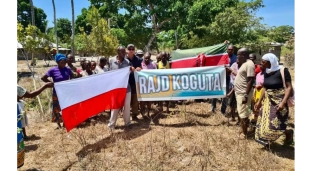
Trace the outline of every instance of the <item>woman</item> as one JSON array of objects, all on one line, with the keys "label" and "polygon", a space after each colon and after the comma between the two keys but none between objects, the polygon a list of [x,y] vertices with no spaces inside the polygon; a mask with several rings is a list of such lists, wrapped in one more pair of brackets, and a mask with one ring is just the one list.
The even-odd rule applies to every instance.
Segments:
[{"label": "woman", "polygon": [[[158,62],[158,69],[170,69],[170,67],[169,63],[167,59],[166,53],[164,52],[162,52],[161,55],[161,61]],[[159,103],[159,110],[162,111],[163,111],[163,103],[161,100]],[[169,113],[169,101],[165,101],[167,109],[166,112]]]},{"label": "woman", "polygon": [[80,72],[81,74],[81,69],[79,69],[72,65],[74,64],[72,64],[74,61],[74,56],[70,54],[68,54],[67,57],[67,64],[71,70],[73,74],[73,78],[77,78],[81,77]]},{"label": "woman", "polygon": [[255,110],[260,110],[256,125],[255,138],[256,141],[261,144],[267,146],[269,142],[277,140],[281,135],[285,134],[286,136],[284,141],[284,145],[288,145],[292,144],[293,140],[293,130],[286,130],[289,111],[287,101],[290,96],[292,90],[291,77],[289,72],[287,68],[284,69],[285,83],[286,87],[284,88],[279,64],[276,56],[272,53],[267,53],[262,58],[261,66],[266,70],[264,74],[263,88],[262,93],[258,101],[255,105]]},{"label": "woman", "polygon": [[[157,69],[157,66],[152,61],[150,58],[151,58],[151,54],[148,52],[146,52],[143,57],[144,61],[142,61],[141,66],[143,70],[148,69]],[[149,113],[151,109],[151,106],[152,102],[150,101],[144,102],[146,101],[141,101],[140,104],[140,111],[143,117],[143,118],[148,119],[144,114],[146,109],[145,110],[145,105],[147,105],[147,116],[150,117]]]},{"label": "woman", "polygon": [[[259,100],[263,90],[263,85],[264,79],[265,67],[264,69],[261,65],[260,67],[260,72],[256,75],[256,79],[254,89],[254,93],[253,100],[252,104],[256,104]],[[252,111],[254,112],[250,115],[251,123],[255,123],[257,120],[258,115],[259,111],[257,110],[252,106]]]},{"label": "woman", "polygon": [[[48,70],[46,74],[41,78],[41,80],[47,83],[52,82],[47,78],[51,77],[54,83],[68,80],[72,79],[74,77],[72,71],[67,67],[66,66],[67,60],[65,55],[61,54],[57,54],[55,57],[55,60],[57,64],[58,65]],[[53,96],[52,94],[53,100],[53,105],[52,118],[52,122],[56,122],[58,126],[57,129],[61,128],[61,127],[60,123],[63,122],[62,120],[61,114],[60,113],[61,111],[57,95],[55,89],[53,89]],[[63,127],[65,127],[64,124],[65,123],[63,123]]]}]

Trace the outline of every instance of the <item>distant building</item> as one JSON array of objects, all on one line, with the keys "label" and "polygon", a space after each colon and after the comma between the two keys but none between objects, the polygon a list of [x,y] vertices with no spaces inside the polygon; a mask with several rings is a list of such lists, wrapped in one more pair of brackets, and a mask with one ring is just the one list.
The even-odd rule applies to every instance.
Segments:
[{"label": "distant building", "polygon": [[272,53],[276,55],[279,61],[280,61],[281,49],[281,47],[284,45],[281,43],[271,42],[273,43],[269,43],[263,48],[257,49],[255,53],[257,57],[256,63],[258,63],[258,65],[261,61],[262,56],[266,54],[267,53]]}]

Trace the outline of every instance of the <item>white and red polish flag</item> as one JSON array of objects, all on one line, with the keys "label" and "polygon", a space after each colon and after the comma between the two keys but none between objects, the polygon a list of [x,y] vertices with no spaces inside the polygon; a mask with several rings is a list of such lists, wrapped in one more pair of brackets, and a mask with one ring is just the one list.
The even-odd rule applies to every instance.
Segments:
[{"label": "white and red polish flag", "polygon": [[87,119],[104,111],[105,110],[122,108],[125,100],[127,88],[130,71],[129,67],[111,71],[103,73],[80,78],[72,80],[55,83],[54,85],[62,112],[62,116],[67,132],[74,128]]}]

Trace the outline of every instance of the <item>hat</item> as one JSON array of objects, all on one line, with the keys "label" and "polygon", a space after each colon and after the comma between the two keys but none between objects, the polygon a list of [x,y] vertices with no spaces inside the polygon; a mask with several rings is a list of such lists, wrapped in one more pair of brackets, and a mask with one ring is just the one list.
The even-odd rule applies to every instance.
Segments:
[{"label": "hat", "polygon": [[128,44],[127,48],[132,47],[136,47],[132,44]]},{"label": "hat", "polygon": [[143,55],[143,51],[139,49],[139,51],[138,49],[136,54],[141,55]]}]

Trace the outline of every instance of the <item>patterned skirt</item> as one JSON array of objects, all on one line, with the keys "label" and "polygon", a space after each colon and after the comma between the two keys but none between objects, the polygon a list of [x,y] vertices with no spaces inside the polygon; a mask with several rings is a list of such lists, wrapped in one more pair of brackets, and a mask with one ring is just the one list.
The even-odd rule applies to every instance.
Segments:
[{"label": "patterned skirt", "polygon": [[282,101],[285,94],[285,90],[283,88],[281,89],[269,89],[265,92],[265,96],[263,101],[262,102],[262,106],[259,112],[259,115],[257,120],[255,134],[255,138],[256,140],[273,141],[277,140],[280,136],[284,134],[285,130],[286,130],[289,112],[287,104],[285,106],[281,111],[277,111],[277,110],[276,106]]},{"label": "patterned skirt", "polygon": [[53,98],[52,109],[52,122],[56,122],[59,123],[63,122],[62,117],[60,113],[61,111],[57,95],[55,92],[56,91],[53,91],[52,98]]}]

